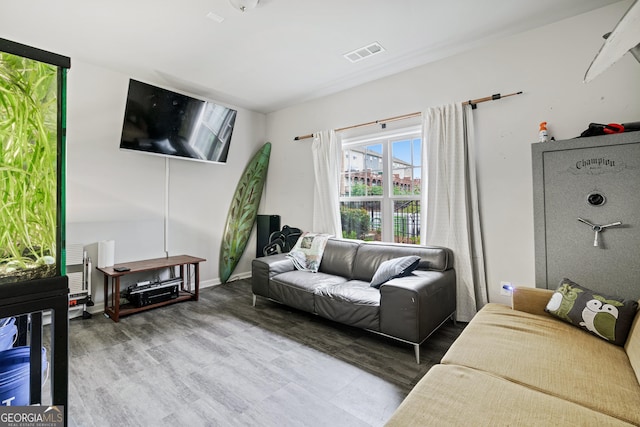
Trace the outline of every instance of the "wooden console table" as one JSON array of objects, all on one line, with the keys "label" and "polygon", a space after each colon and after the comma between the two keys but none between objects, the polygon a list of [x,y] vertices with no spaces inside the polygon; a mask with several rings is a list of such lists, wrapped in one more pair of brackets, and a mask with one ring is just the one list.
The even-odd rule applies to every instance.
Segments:
[{"label": "wooden console table", "polygon": [[[105,306],[104,313],[114,321],[118,322],[120,317],[155,308],[187,300],[197,301],[199,297],[199,263],[206,261],[206,259],[185,255],[175,256],[117,264],[110,267],[96,268],[104,274],[104,301]],[[158,270],[172,267],[179,267],[179,276],[182,280],[180,285],[179,296],[173,299],[156,303],[141,307],[136,307],[132,304],[120,305],[120,278],[129,274]],[[126,267],[128,271],[116,271],[115,268]],[[191,272],[192,268],[194,272],[192,281]]]}]

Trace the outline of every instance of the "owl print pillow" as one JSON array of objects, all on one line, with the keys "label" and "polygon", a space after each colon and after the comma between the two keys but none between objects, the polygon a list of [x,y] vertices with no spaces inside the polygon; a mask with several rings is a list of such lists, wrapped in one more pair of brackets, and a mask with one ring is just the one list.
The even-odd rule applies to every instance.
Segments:
[{"label": "owl print pillow", "polygon": [[620,346],[624,345],[638,307],[638,302],[606,295],[592,291],[565,278],[561,281],[559,286],[552,296],[545,309],[550,314],[575,326],[582,328],[603,339]]}]

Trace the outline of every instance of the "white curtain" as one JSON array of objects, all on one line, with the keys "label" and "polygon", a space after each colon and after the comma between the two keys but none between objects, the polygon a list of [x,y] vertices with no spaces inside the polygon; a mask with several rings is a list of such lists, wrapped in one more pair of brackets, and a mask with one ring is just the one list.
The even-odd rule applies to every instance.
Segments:
[{"label": "white curtain", "polygon": [[334,130],[315,132],[312,147],[315,177],[314,192],[314,204],[312,222],[313,230],[311,231],[331,234],[337,237],[342,237],[339,201],[339,187],[341,170],[341,146]]},{"label": "white curtain", "polygon": [[487,293],[483,249],[479,217],[473,134],[473,120],[471,108],[459,103],[430,108],[423,113],[423,165],[428,165],[423,170],[422,180],[427,183],[427,195],[423,194],[421,204],[428,208],[421,211],[421,223],[427,225],[421,229],[421,241],[429,245],[443,246],[452,249],[454,253],[454,262],[457,278],[457,308],[456,319],[467,323],[483,305],[487,303]]}]

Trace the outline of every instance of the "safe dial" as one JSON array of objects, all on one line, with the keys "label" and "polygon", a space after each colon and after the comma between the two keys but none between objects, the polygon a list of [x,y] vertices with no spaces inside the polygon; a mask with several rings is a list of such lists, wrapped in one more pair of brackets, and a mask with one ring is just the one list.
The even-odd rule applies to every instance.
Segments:
[{"label": "safe dial", "polygon": [[590,193],[587,197],[587,201],[589,205],[594,206],[602,206],[606,201],[606,199],[604,195],[598,192],[592,192],[594,193]]}]

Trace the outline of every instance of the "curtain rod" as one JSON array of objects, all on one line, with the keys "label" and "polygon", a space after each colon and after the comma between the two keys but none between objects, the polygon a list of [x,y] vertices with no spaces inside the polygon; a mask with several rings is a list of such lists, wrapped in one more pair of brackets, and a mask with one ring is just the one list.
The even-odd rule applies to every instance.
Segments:
[{"label": "curtain rod", "polygon": [[[420,116],[421,112],[411,113],[374,121],[358,124],[341,128],[335,129],[335,132],[343,131],[362,127],[379,124],[383,125],[383,127],[390,122],[412,118]],[[476,109],[478,103],[501,99],[510,96],[522,94],[524,92],[521,91],[504,95],[496,94],[486,97],[463,102],[462,105],[470,105],[472,109]],[[296,141],[315,137],[313,133],[304,135],[297,136],[293,139]]]}]

